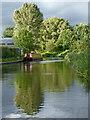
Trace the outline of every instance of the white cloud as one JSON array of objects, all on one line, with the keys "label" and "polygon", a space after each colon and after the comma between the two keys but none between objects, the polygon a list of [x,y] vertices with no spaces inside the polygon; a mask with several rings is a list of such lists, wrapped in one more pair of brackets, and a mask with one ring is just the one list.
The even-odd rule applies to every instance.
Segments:
[{"label": "white cloud", "polygon": [[74,3],[70,2],[72,3],[42,3],[38,4],[40,8],[40,9],[44,15],[44,18],[48,17],[47,18],[54,16],[56,16],[60,18],[63,17],[64,19],[68,19],[72,25],[78,24],[82,22],[86,24],[87,24],[88,20],[88,3]]},{"label": "white cloud", "polygon": [[32,115],[28,115],[25,113],[11,113],[7,115],[6,114],[5,118],[30,118],[31,116]]}]

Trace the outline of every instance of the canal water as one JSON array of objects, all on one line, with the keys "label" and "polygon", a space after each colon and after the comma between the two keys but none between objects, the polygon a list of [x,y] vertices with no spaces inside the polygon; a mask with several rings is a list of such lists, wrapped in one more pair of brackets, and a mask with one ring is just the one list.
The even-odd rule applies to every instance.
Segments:
[{"label": "canal water", "polygon": [[75,75],[70,67],[65,61],[61,60],[48,60],[50,61],[33,62],[25,63],[27,64],[22,63],[5,65],[2,66],[2,112],[3,118],[88,118],[88,93],[85,87],[85,84]]}]

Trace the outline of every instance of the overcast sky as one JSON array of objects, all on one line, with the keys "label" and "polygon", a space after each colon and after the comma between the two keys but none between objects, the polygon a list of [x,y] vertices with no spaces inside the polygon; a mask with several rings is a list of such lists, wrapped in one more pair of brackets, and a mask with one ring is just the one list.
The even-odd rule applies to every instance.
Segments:
[{"label": "overcast sky", "polygon": [[[36,3],[40,9],[40,10],[43,14],[45,20],[47,16],[47,18],[49,18],[53,16],[55,16],[59,18],[61,18],[61,17],[65,19],[65,20],[68,19],[71,25],[75,25],[80,23],[84,23],[87,24],[88,22],[88,2],[38,2]],[[23,2],[2,2],[2,29],[3,27],[2,32],[6,27],[13,26],[14,26],[13,20],[12,19],[14,10],[20,8],[22,6]]]}]

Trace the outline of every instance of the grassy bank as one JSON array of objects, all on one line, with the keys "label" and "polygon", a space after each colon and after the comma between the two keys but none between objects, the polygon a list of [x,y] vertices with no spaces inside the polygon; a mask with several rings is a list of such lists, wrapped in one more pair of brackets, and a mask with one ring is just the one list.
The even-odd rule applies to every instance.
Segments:
[{"label": "grassy bank", "polygon": [[79,54],[73,53],[71,53],[67,55],[66,56],[65,58],[67,62],[69,62],[76,73],[80,75],[79,76],[84,78],[87,79],[88,77],[88,53],[86,52],[84,53]]},{"label": "grassy bank", "polygon": [[14,58],[3,58],[1,59],[0,57],[0,62],[9,62],[13,61],[22,60],[22,58],[18,57]]},{"label": "grassy bank", "polygon": [[65,56],[65,60],[70,64],[73,70],[81,80],[83,82],[84,82],[86,87],[89,88],[90,88],[88,82],[88,52],[86,52],[78,54],[71,52],[73,53],[68,54]]}]

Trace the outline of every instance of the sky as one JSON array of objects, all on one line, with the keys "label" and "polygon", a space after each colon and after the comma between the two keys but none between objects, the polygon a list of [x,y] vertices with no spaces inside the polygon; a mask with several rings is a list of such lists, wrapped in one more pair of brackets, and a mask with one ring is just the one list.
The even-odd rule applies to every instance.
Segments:
[{"label": "sky", "polygon": [[[59,18],[64,18],[65,20],[68,19],[70,23],[70,25],[74,25],[73,26],[77,24],[82,23],[88,24],[88,4],[87,0],[83,2],[82,2],[79,0],[79,2],[60,2],[56,1],[56,2],[53,0],[55,2],[49,2],[46,0],[46,2],[34,2],[32,3],[36,3],[40,9],[40,10],[43,14],[44,19],[49,18],[53,16],[55,16]],[[22,7],[23,2],[2,2],[2,31],[1,35],[2,34],[6,27],[12,26],[16,26],[15,25],[12,19],[14,11],[14,10],[19,8]]]}]

